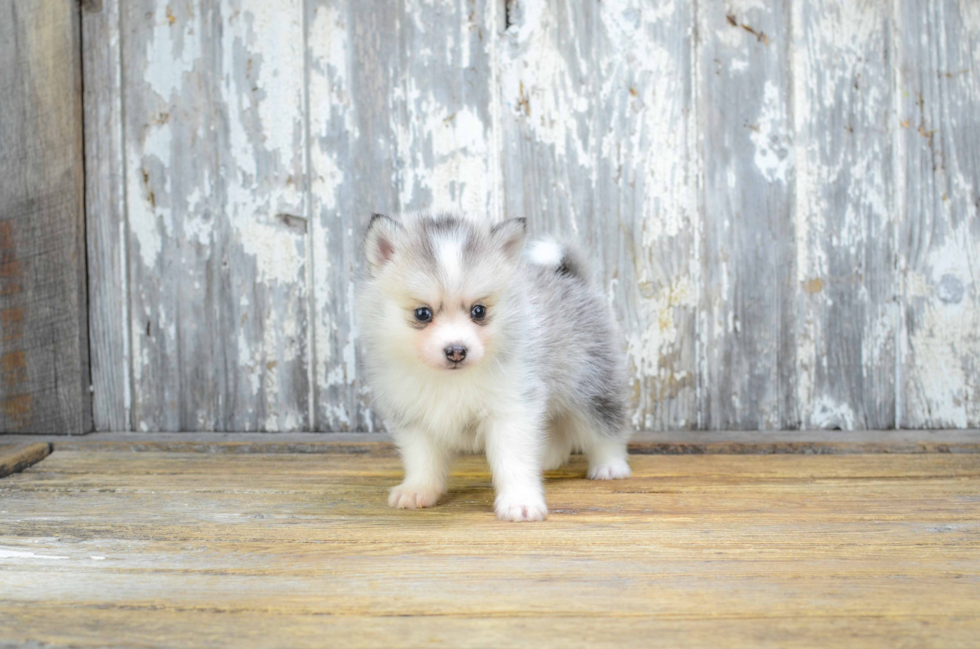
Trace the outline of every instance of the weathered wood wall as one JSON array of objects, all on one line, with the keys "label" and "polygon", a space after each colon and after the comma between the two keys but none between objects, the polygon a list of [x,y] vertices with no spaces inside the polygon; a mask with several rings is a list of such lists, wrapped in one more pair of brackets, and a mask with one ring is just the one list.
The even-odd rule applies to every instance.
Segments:
[{"label": "weathered wood wall", "polygon": [[44,433],[84,433],[90,428],[90,412],[83,205],[82,118],[79,16],[76,0],[46,0],[42,2],[0,1],[0,431]]},{"label": "weathered wood wall", "polygon": [[510,0],[169,0],[106,0],[83,13],[94,425],[101,430],[379,430],[358,371],[353,295],[362,229],[371,211],[459,208],[497,218],[526,215],[533,229],[575,237],[593,256],[620,321],[634,388],[632,422],[638,429],[980,427],[980,4],[974,0]]}]

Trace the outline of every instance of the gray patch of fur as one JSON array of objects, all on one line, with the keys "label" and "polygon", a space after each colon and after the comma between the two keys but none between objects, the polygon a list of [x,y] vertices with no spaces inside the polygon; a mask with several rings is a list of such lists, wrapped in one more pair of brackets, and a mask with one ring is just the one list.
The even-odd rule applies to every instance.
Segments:
[{"label": "gray patch of fur", "polygon": [[584,416],[604,434],[618,436],[625,431],[626,395],[623,356],[618,344],[610,310],[600,294],[591,287],[584,264],[566,248],[559,269],[544,268],[523,260],[524,268],[516,275],[515,290],[527,292],[526,308],[542,326],[535,330],[530,359],[549,388],[549,411],[554,417],[570,410]]}]

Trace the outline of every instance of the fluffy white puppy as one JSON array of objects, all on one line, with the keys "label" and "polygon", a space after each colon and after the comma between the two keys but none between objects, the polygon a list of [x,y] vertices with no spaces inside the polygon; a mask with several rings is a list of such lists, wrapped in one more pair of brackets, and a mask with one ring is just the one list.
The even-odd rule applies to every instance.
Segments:
[{"label": "fluffy white puppy", "polygon": [[452,459],[459,452],[486,452],[496,494],[494,509],[499,518],[512,521],[537,521],[547,518],[542,471],[562,466],[574,449],[588,454],[590,479],[628,478],[624,372],[612,316],[602,296],[592,287],[583,265],[571,252],[552,241],[536,242],[524,256],[525,219],[510,219],[495,226],[462,215],[422,213],[393,218],[375,214],[364,239],[368,273],[358,288],[359,322],[365,350],[364,367],[375,403],[397,442],[405,467],[405,481],[390,491],[389,505],[401,508],[432,507],[445,492]]}]

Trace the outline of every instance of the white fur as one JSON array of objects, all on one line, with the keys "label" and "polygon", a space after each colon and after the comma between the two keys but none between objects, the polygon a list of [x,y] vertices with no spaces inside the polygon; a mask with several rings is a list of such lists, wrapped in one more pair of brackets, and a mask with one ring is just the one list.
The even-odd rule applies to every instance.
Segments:
[{"label": "white fur", "polygon": [[542,239],[531,242],[526,254],[529,260],[536,265],[552,268],[556,268],[560,266],[562,259],[563,252],[559,243],[552,239]]},{"label": "white fur", "polygon": [[437,254],[441,269],[445,275],[446,280],[449,285],[454,286],[458,285],[462,278],[462,270],[461,266],[462,260],[462,253],[459,242],[449,237],[444,237],[437,240]]}]

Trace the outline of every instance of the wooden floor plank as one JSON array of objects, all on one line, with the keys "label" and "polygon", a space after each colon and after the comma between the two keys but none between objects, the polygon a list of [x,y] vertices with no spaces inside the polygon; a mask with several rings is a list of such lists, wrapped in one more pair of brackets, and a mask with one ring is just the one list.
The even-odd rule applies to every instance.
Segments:
[{"label": "wooden floor plank", "polygon": [[980,456],[969,454],[828,456],[782,455],[633,456],[634,479],[615,482],[587,482],[582,457],[548,476],[547,489],[552,515],[544,524],[513,525],[497,522],[491,513],[492,493],[484,459],[470,456],[459,460],[444,505],[425,511],[394,511],[385,506],[386,491],[402,476],[396,456],[361,454],[223,454],[57,451],[44,462],[0,483],[0,646],[326,646],[652,646],[873,646],[969,646],[980,633]]},{"label": "wooden floor plank", "polygon": [[[0,615],[14,621],[11,628],[30,635],[32,628],[49,627],[45,636],[55,646],[106,647],[105,628],[119,633],[130,646],[159,647],[164,636],[176,646],[283,646],[275,641],[288,628],[289,646],[298,648],[411,646],[472,648],[517,646],[544,647],[648,646],[727,647],[735,646],[805,648],[828,646],[828,641],[837,641],[835,647],[886,646],[899,649],[943,646],[974,647],[980,624],[975,618],[914,616],[904,618],[868,617],[783,619],[779,618],[695,620],[656,618],[618,619],[614,618],[516,617],[437,617],[420,624],[416,618],[402,617],[300,615],[276,613],[260,616],[246,613],[164,610],[141,611],[138,616],[129,611],[46,606],[42,608],[0,608]],[[59,628],[49,628],[51,619],[59,620]],[[882,638],[890,639],[886,645],[879,644]]]},{"label": "wooden floor plank", "polygon": [[51,451],[51,445],[47,443],[33,443],[31,444],[0,444],[0,478],[20,471],[38,462],[48,456]]}]

